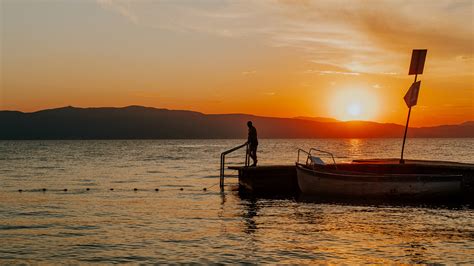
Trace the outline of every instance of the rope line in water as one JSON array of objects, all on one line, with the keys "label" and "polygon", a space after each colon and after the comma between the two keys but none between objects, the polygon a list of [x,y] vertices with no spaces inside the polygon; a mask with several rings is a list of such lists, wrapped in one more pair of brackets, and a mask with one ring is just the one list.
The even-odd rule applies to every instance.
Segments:
[{"label": "rope line in water", "polygon": [[[103,189],[92,190],[94,189],[88,188],[75,189],[71,190],[67,189],[69,188],[59,189],[49,189],[45,188],[37,189],[32,189],[28,190],[20,189],[16,190],[20,193],[27,192],[42,192],[53,191],[57,192],[61,191],[65,192],[72,191],[98,191]],[[142,191],[151,191],[147,189],[142,189],[134,188],[130,190],[135,192]],[[219,184],[218,183],[206,188],[205,186],[202,190],[202,191],[206,191],[209,189],[213,188]],[[151,190],[157,192],[161,191],[160,188],[155,188]],[[182,187],[176,190],[182,191],[186,190]],[[112,191],[115,191],[114,188],[110,188],[106,190]],[[200,191],[198,190],[190,189],[192,190],[187,190],[190,191]],[[174,189],[170,189],[171,192],[171,190],[175,191]]]}]

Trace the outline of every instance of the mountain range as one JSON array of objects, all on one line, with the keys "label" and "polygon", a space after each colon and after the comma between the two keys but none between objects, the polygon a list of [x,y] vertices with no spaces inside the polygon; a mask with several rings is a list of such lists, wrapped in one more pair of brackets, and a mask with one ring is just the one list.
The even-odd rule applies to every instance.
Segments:
[{"label": "mountain range", "polygon": [[[5,140],[28,139],[183,139],[246,138],[247,132],[246,122],[252,120],[257,130],[260,138],[403,138],[404,126],[391,123],[380,123],[365,121],[354,121],[344,122],[329,118],[298,117],[292,118],[284,118],[266,117],[243,114],[207,114],[191,111],[161,109],[138,106],[131,106],[120,108],[105,107],[97,108],[78,108],[69,106],[61,108],[43,110],[30,113],[15,111],[0,111],[0,139]],[[474,121],[469,121],[458,125],[446,125],[430,127],[409,128],[408,137],[474,137]]]}]

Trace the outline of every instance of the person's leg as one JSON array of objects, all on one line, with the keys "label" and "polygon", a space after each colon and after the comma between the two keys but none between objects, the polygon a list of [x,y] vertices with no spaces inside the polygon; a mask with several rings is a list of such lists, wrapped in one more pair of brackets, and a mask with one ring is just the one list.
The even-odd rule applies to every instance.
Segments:
[{"label": "person's leg", "polygon": [[254,160],[253,159],[253,155],[252,148],[253,147],[249,146],[248,153],[249,158],[249,162],[248,162],[250,166],[250,159]]},{"label": "person's leg", "polygon": [[256,166],[257,162],[257,156],[256,152],[257,150],[257,146],[252,146],[250,150],[250,157],[252,158],[253,162],[252,166]]},{"label": "person's leg", "polygon": [[254,151],[255,164],[256,164],[258,160],[257,159],[257,147],[259,146],[255,146]]}]

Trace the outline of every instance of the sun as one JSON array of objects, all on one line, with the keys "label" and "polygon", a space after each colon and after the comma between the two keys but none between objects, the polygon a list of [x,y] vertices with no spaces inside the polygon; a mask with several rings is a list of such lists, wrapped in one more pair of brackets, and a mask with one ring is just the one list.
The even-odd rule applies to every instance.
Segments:
[{"label": "sun", "polygon": [[334,92],[329,102],[330,107],[331,111],[331,115],[337,119],[344,121],[355,120],[374,120],[377,116],[379,101],[377,96],[375,93],[363,88],[346,88],[344,89],[340,89]]},{"label": "sun", "polygon": [[351,116],[353,117],[357,117],[360,116],[361,112],[361,105],[358,103],[354,102],[354,103],[349,104],[346,109],[346,113]]}]

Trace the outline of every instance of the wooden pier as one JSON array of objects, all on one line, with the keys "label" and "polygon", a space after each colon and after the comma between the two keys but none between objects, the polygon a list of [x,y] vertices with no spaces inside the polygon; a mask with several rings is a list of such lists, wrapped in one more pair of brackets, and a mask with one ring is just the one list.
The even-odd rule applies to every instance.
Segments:
[{"label": "wooden pier", "polygon": [[227,169],[237,170],[238,172],[239,186],[241,191],[245,193],[246,192],[254,194],[278,196],[289,196],[296,195],[298,191],[298,186],[297,182],[296,169],[295,165],[274,165],[272,166],[240,167],[230,167]]}]

